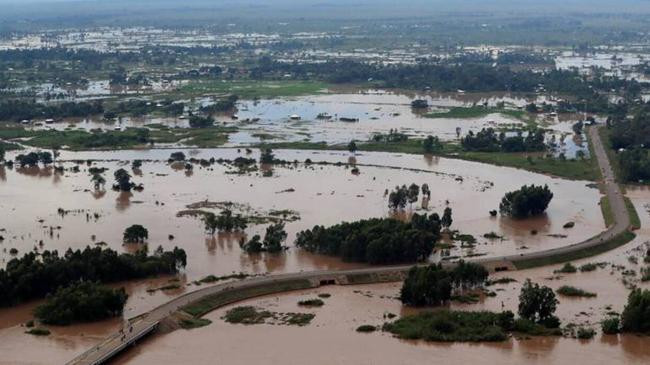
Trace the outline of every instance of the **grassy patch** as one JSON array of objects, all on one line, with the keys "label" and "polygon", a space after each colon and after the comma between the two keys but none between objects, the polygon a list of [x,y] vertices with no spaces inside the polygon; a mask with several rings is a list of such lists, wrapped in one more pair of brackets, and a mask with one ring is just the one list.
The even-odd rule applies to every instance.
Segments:
[{"label": "grassy patch", "polygon": [[603,268],[608,264],[604,263],[588,263],[581,265],[579,269],[582,272],[589,272],[594,271],[599,268]]},{"label": "grassy patch", "polygon": [[492,280],[488,280],[485,285],[488,286],[500,284],[506,284],[514,282],[517,282],[517,280],[512,278],[506,277],[502,277],[504,278],[500,278]]},{"label": "grassy patch", "polygon": [[9,151],[22,149],[19,145],[12,143],[11,143],[0,141],[0,150]]},{"label": "grassy patch", "polygon": [[313,298],[315,299],[312,299],[302,300],[298,302],[298,305],[302,306],[311,307],[320,307],[324,305],[324,304],[323,300]]},{"label": "grassy patch", "polygon": [[266,81],[244,80],[223,81],[221,80],[198,80],[182,86],[179,90],[180,93],[187,94],[237,94],[240,98],[249,99],[266,97],[270,98],[288,96],[311,95],[320,93],[330,85],[316,81]]},{"label": "grassy patch", "polygon": [[456,295],[451,297],[451,300],[457,302],[464,304],[473,304],[477,303],[481,300],[480,299],[479,295],[475,294],[466,294],[462,295]]},{"label": "grassy patch", "polygon": [[560,328],[548,328],[544,326],[523,318],[518,318],[514,323],[513,331],[518,333],[530,335],[535,336],[561,336],[562,332]]},{"label": "grassy patch", "polygon": [[537,258],[514,261],[513,263],[517,269],[524,269],[555,264],[580,259],[597,255],[621,246],[629,242],[634,239],[636,235],[632,232],[626,231],[599,245],[586,248],[582,250],[573,252],[566,254],[558,254],[542,258]]},{"label": "grassy patch", "polygon": [[598,133],[611,165],[612,169],[614,172],[616,181],[620,183],[621,170],[618,157],[615,150],[613,150],[611,145],[610,138],[610,131],[606,128],[599,128]]},{"label": "grassy patch", "polygon": [[391,323],[384,324],[383,329],[403,339],[421,339],[427,341],[456,342],[503,341],[507,339],[507,330],[500,324],[504,315],[487,311],[475,312],[441,310],[432,312],[424,312],[414,315],[403,317]]},{"label": "grassy patch", "polygon": [[284,319],[283,320],[285,324],[292,325],[303,326],[308,325],[315,316],[314,314],[308,313],[288,313]]},{"label": "grassy patch", "polygon": [[218,147],[227,142],[229,133],[235,132],[237,128],[227,127],[221,127],[150,130],[148,136],[143,138],[143,129],[137,128],[128,128],[122,131],[94,131],[90,132],[81,130],[58,131],[50,130],[27,130],[21,127],[0,128],[0,139],[10,140],[20,138],[27,138],[20,143],[30,146],[49,149],[64,146],[69,150],[109,149],[129,149],[147,145],[149,140],[155,143],[177,143],[182,141],[184,145],[208,148],[209,147]]},{"label": "grassy patch", "polygon": [[448,111],[432,112],[423,115],[428,118],[439,118],[462,119],[480,118],[492,114],[499,114],[523,121],[528,123],[532,123],[536,117],[522,110],[499,108],[488,108],[480,106],[474,106],[470,107],[454,107],[449,109]]},{"label": "grassy patch", "polygon": [[585,291],[582,289],[571,286],[564,285],[557,289],[556,292],[561,295],[571,297],[595,297],[598,295],[595,293]]},{"label": "grassy patch", "polygon": [[602,196],[600,202],[600,206],[601,210],[605,223],[606,227],[609,227],[615,223],[614,218],[613,212],[608,198],[607,196]]},{"label": "grassy patch", "polygon": [[577,269],[572,263],[568,262],[569,263],[565,263],[562,268],[559,269],[554,271],[554,273],[576,273],[577,271]]},{"label": "grassy patch", "polygon": [[240,280],[248,277],[251,275],[244,273],[236,273],[238,274],[233,274],[229,275],[221,276],[218,277],[214,275],[209,275],[199,280],[194,282],[195,285],[198,285],[206,283],[214,283],[220,281],[228,280],[233,279],[238,279]]},{"label": "grassy patch", "polygon": [[182,308],[182,310],[196,317],[200,317],[205,314],[219,307],[242,300],[259,296],[281,292],[311,288],[312,284],[307,280],[300,279],[277,283],[270,285],[262,285],[236,289],[217,293],[203,298]]},{"label": "grassy patch", "polygon": [[625,197],[624,199],[627,211],[629,215],[630,219],[630,223],[633,229],[639,229],[641,226],[640,218],[639,217],[633,203],[632,202],[629,198]]},{"label": "grassy patch", "polygon": [[267,318],[270,318],[274,315],[269,311],[258,311],[255,307],[249,306],[242,306],[233,308],[228,311],[223,318],[226,322],[230,323],[239,324],[244,324],[248,325],[253,324],[259,324],[264,323]]},{"label": "grassy patch", "polygon": [[25,332],[25,333],[37,336],[45,336],[50,335],[51,332],[48,329],[44,328],[32,328],[26,331]]},{"label": "grassy patch", "polygon": [[265,310],[258,310],[257,308],[250,306],[243,306],[241,307],[236,307],[228,311],[223,318],[227,322],[237,324],[243,324],[247,325],[268,323],[278,324],[303,326],[308,325],[315,316],[314,314],[306,313],[293,313],[295,312],[285,313],[273,312]]},{"label": "grassy patch", "polygon": [[358,327],[357,327],[356,331],[358,332],[367,333],[373,332],[377,330],[377,327],[372,325],[362,325]]},{"label": "grassy patch", "polygon": [[206,326],[212,323],[209,319],[197,318],[191,318],[187,319],[181,319],[179,323],[182,329],[190,329],[202,327]]},{"label": "grassy patch", "polygon": [[581,180],[596,181],[600,175],[595,159],[572,159],[562,160],[543,157],[538,154],[524,153],[488,152],[459,151],[456,156],[450,155],[442,155],[446,157],[454,157],[467,160],[491,164],[501,166],[513,167],[544,174],[575,180]]},{"label": "grassy patch", "polygon": [[[570,159],[564,160],[543,157],[539,153],[495,152],[483,152],[463,151],[458,144],[448,142],[443,144],[443,149],[435,154],[442,157],[459,159],[501,166],[518,168],[534,172],[575,180],[582,180],[595,181],[601,176],[595,159]],[[402,142],[369,142],[357,143],[359,151],[370,152],[381,152],[415,154],[424,154],[422,139],[410,139]],[[303,142],[281,142],[277,143],[263,143],[256,147],[279,149],[324,150],[348,150],[345,145],[329,145],[325,143]]]},{"label": "grassy patch", "polygon": [[148,289],[146,290],[148,293],[152,293],[158,291],[171,290],[180,289],[181,288],[180,284],[176,283],[172,283],[161,287]]}]

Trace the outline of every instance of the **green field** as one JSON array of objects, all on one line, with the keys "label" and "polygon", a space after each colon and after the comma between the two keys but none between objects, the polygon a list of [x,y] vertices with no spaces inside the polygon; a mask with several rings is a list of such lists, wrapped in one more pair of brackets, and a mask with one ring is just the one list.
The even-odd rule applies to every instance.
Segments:
[{"label": "green field", "polygon": [[488,108],[480,106],[473,106],[471,107],[454,107],[449,109],[448,111],[432,112],[424,114],[424,117],[429,118],[471,119],[484,117],[490,114],[499,114],[525,122],[528,124],[534,123],[535,119],[534,115],[522,110],[488,107]]},{"label": "green field", "polygon": [[630,217],[630,225],[631,225],[633,229],[637,229],[641,228],[641,222],[633,203],[632,202],[629,198],[626,197],[624,198],[625,202],[626,208]]},{"label": "green field", "polygon": [[[127,149],[148,146],[147,142],[143,140],[138,133],[143,129],[131,128],[121,131],[88,132],[81,130],[66,130],[62,131],[42,130],[27,130],[21,127],[2,127],[0,131],[0,139],[7,140],[26,138],[19,143],[43,149],[62,148],[73,150],[112,149]],[[181,129],[157,128],[150,130],[147,138],[155,143],[177,143],[182,141],[183,145],[205,148],[219,147],[227,142],[229,133],[235,132],[237,128],[215,127]]]},{"label": "green field", "polygon": [[600,206],[601,210],[605,223],[606,227],[609,227],[615,223],[609,200],[606,196],[602,196],[600,202]]},{"label": "green field", "polygon": [[244,99],[284,97],[289,96],[312,95],[320,93],[327,89],[329,85],[325,83],[316,81],[264,81],[242,80],[230,81],[211,80],[207,81],[193,81],[179,88],[178,92],[182,94],[198,95],[213,94],[235,94]]},{"label": "green field", "polygon": [[[518,168],[530,171],[568,179],[594,181],[598,179],[600,175],[595,159],[572,159],[562,160],[554,158],[548,158],[535,153],[484,152],[463,151],[457,143],[445,143],[442,150],[435,154],[440,156],[484,163],[501,166]],[[389,143],[385,142],[366,142],[357,144],[359,151],[374,152],[383,152],[417,154],[423,154],[422,140],[411,139],[404,142]],[[280,149],[338,150],[348,150],[345,145],[328,145],[324,143],[300,142],[287,142],[285,143],[266,143],[258,146],[267,148]]]}]

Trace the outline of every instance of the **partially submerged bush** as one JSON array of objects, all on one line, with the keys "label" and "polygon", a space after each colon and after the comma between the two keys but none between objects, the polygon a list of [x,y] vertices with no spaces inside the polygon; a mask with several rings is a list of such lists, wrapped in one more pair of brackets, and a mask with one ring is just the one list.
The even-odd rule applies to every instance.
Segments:
[{"label": "partially submerged bush", "polygon": [[376,331],[376,326],[368,325],[362,325],[358,327],[357,327],[356,331],[358,332],[362,332],[367,333]]},{"label": "partially submerged bush", "polygon": [[298,305],[302,306],[315,307],[319,307],[324,305],[324,302],[320,299],[309,299],[305,300],[302,300],[298,302]]},{"label": "partially submerged bush", "polygon": [[565,285],[558,288],[556,292],[561,295],[572,297],[595,297],[598,295],[595,293],[585,291],[582,289],[571,286],[567,286]]},{"label": "partially submerged bush", "polygon": [[620,331],[620,321],[618,317],[611,317],[606,319],[601,322],[601,328],[603,333],[606,334],[618,334]]}]

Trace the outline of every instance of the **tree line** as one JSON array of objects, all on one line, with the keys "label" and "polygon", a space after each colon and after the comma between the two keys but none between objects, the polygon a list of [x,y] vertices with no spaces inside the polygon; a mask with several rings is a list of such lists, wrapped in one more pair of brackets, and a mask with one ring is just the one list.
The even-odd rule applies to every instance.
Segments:
[{"label": "tree line", "polygon": [[102,102],[98,100],[90,102],[63,102],[59,104],[44,104],[31,101],[13,100],[0,101],[0,121],[12,121],[17,122],[23,120],[29,120],[39,118],[53,118],[82,117],[104,113],[104,108]]},{"label": "tree line", "polygon": [[484,128],[476,133],[469,131],[467,135],[461,140],[461,145],[465,151],[494,152],[532,152],[543,151],[547,148],[544,142],[545,134],[544,130],[540,129],[533,129],[527,132],[525,138],[520,130],[515,136],[506,136],[505,132],[498,133],[492,128]]},{"label": "tree line", "polygon": [[435,264],[424,267],[412,267],[403,283],[400,293],[400,300],[405,304],[413,306],[425,306],[440,305],[451,300],[453,290],[462,290],[479,287],[483,285],[488,277],[488,272],[483,266],[476,264],[462,261],[451,270],[446,270],[439,264]]},{"label": "tree line", "polygon": [[318,225],[309,230],[302,231],[297,234],[295,245],[311,252],[341,257],[344,261],[365,262],[372,264],[385,264],[415,262],[425,260],[432,252],[435,244],[439,239],[442,225],[439,216],[435,213],[430,215],[424,214],[422,215],[415,213],[410,222],[404,222],[391,218],[376,218],[338,224],[327,228]]},{"label": "tree line", "polygon": [[80,280],[95,281],[107,283],[153,276],[163,274],[173,274],[186,265],[186,254],[184,250],[176,247],[170,251],[165,251],[161,248],[157,249],[153,255],[148,255],[143,249],[134,254],[118,253],[111,249],[94,248],[88,247],[83,250],[76,250],[68,249],[62,257],[57,251],[45,251],[39,255],[33,252],[27,253],[21,258],[14,258],[8,262],[5,269],[0,270],[0,306],[9,306],[44,297],[60,287],[64,287]]}]

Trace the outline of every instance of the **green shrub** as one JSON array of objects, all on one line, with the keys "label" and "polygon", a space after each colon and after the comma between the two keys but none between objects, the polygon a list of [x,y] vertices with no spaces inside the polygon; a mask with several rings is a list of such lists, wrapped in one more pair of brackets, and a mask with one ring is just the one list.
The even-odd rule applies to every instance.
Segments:
[{"label": "green shrub", "polygon": [[377,328],[375,326],[369,325],[361,325],[355,330],[358,332],[363,332],[365,333],[372,332],[376,331]]},{"label": "green shrub", "polygon": [[128,297],[124,289],[112,289],[93,282],[85,281],[81,281],[66,287],[59,288],[54,294],[47,297],[45,303],[38,306],[35,310],[35,315],[44,323],[58,325],[67,325],[76,322],[88,322],[100,320],[120,315]]},{"label": "green shrub", "polygon": [[570,263],[566,263],[563,267],[559,269],[554,271],[556,273],[575,273],[577,272],[577,268],[573,265]]},{"label": "green shrub", "polygon": [[603,333],[606,334],[616,334],[620,332],[620,321],[618,317],[611,317],[606,319],[601,322],[601,328]]},{"label": "green shrub", "polygon": [[306,299],[308,300],[303,300],[298,302],[298,305],[302,306],[315,307],[319,307],[324,305],[324,302],[320,299]]},{"label": "green shrub", "polygon": [[273,316],[271,312],[267,311],[258,311],[255,307],[249,306],[241,306],[233,308],[226,312],[225,316],[223,318],[227,322],[231,323],[252,324],[257,324],[264,323],[265,319],[270,318]]},{"label": "green shrub", "polygon": [[47,329],[43,328],[33,328],[29,330],[25,332],[25,333],[37,336],[45,336],[50,335],[51,332]]},{"label": "green shrub", "polygon": [[576,337],[579,339],[591,339],[595,336],[596,332],[595,330],[591,328],[581,327],[577,329]]},{"label": "green shrub", "polygon": [[629,294],[627,303],[621,315],[621,332],[644,333],[650,333],[650,290],[635,289]]},{"label": "green shrub", "polygon": [[441,310],[433,312],[424,312],[414,315],[403,317],[391,323],[385,323],[382,329],[404,339],[422,339],[426,341],[465,342],[492,341],[503,341],[507,339],[507,332],[514,325],[513,320],[514,316],[512,312],[497,313],[484,311],[477,312]]},{"label": "green shrub", "polygon": [[596,297],[597,295],[596,293],[588,292],[578,288],[572,286],[568,286],[564,285],[566,286],[562,286],[556,290],[557,293],[564,296],[575,297]]}]

